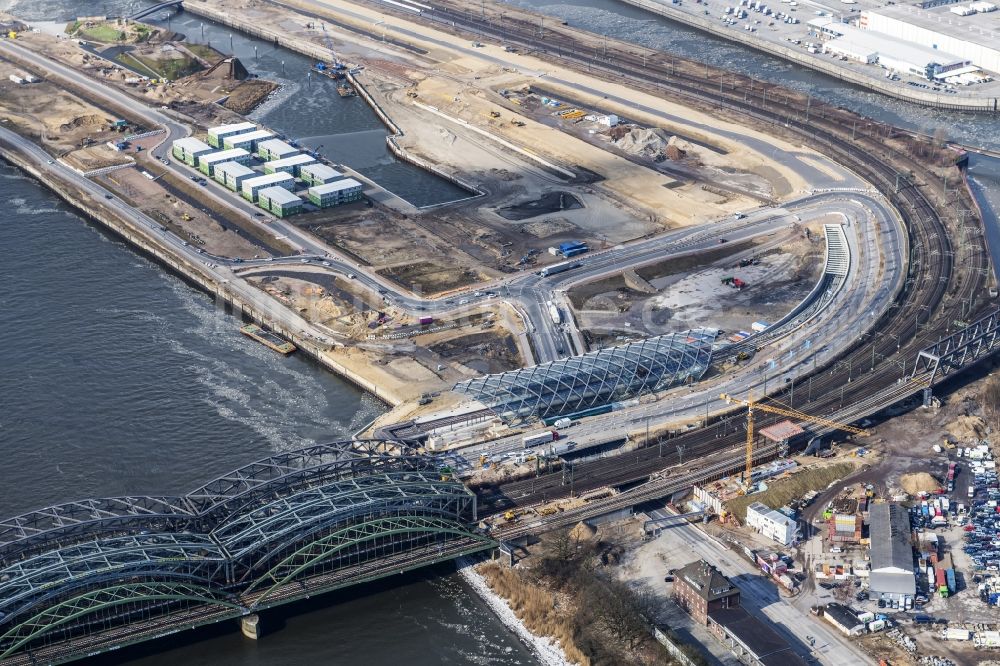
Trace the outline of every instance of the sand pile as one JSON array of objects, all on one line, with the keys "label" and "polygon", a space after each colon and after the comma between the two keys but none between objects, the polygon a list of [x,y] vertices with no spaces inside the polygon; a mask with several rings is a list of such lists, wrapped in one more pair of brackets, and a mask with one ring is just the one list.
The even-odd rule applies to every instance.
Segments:
[{"label": "sand pile", "polygon": [[954,421],[948,424],[945,429],[954,441],[965,442],[975,439],[983,439],[986,434],[986,423],[981,417],[965,415],[959,417]]},{"label": "sand pile", "polygon": [[74,118],[71,122],[65,123],[60,126],[61,131],[66,132],[82,127],[94,127],[108,124],[111,121],[103,116],[95,114],[90,114]]},{"label": "sand pile", "polygon": [[661,130],[657,129],[634,128],[629,132],[614,142],[616,146],[631,154],[654,159],[658,157],[662,157],[668,145],[670,137]]},{"label": "sand pile", "polygon": [[906,474],[902,476],[900,483],[905,492],[911,495],[916,495],[922,492],[930,493],[936,490],[940,487],[940,483],[929,474],[925,472]]},{"label": "sand pile", "polygon": [[596,535],[597,529],[583,522],[580,522],[570,530],[569,535],[571,538],[577,541],[589,541]]}]

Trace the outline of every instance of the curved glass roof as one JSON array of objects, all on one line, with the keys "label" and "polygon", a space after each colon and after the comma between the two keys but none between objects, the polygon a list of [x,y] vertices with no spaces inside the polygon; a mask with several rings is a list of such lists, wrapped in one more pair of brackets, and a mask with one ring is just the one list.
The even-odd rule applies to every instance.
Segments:
[{"label": "curved glass roof", "polygon": [[695,329],[651,338],[530,367],[459,382],[452,390],[474,397],[506,420],[524,419],[534,415],[543,418],[572,414],[588,409],[600,407],[661,390],[683,382],[700,379],[708,368],[717,331],[712,329]]}]

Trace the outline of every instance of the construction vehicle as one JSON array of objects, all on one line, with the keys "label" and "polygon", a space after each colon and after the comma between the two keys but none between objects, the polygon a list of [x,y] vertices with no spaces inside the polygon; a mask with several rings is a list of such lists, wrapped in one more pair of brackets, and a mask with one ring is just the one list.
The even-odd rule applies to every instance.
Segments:
[{"label": "construction vehicle", "polygon": [[184,221],[190,221],[193,219],[192,216],[186,213],[181,214],[181,219]]},{"label": "construction vehicle", "polygon": [[507,510],[503,516],[505,521],[511,522],[517,519],[519,514],[516,513],[512,510]]},{"label": "construction vehicle", "polygon": [[762,404],[754,400],[752,394],[746,400],[737,398],[724,393],[719,398],[729,404],[743,405],[747,407],[747,424],[746,453],[744,476],[744,485],[749,486],[752,480],[753,456],[753,449],[755,436],[754,427],[754,411],[758,410],[769,413],[788,417],[864,436],[870,435],[869,431],[842,423],[808,414],[792,408],[786,408]]},{"label": "construction vehicle", "polygon": [[418,97],[418,93],[411,91],[409,92],[407,92],[407,97],[413,98],[417,98]]},{"label": "construction vehicle", "polygon": [[496,111],[491,111],[489,115],[490,115],[491,118],[498,118],[501,116],[500,112]]},{"label": "construction vehicle", "polygon": [[342,78],[343,74],[347,67],[344,63],[340,62],[333,48],[332,42],[326,30],[325,25],[322,25],[323,37],[324,42],[327,48],[331,52],[332,59],[329,64],[321,62],[315,64],[314,71],[334,79]]},{"label": "construction vehicle", "polygon": [[525,125],[526,124],[522,121],[514,119],[512,119],[511,122],[514,126],[520,127],[524,127]]}]

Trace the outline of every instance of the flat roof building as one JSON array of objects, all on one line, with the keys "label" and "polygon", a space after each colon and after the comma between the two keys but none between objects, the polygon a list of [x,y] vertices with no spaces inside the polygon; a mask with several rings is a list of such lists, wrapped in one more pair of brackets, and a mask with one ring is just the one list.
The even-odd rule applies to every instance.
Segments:
[{"label": "flat roof building", "polygon": [[909,517],[907,510],[899,504],[882,503],[872,505],[869,512],[869,533],[871,545],[871,567],[869,586],[871,593],[890,600],[914,596],[916,592],[916,583],[914,571],[914,558]]},{"label": "flat roof building", "polygon": [[250,163],[252,155],[247,151],[238,148],[236,149],[219,151],[200,156],[198,159],[198,168],[204,173],[209,176],[213,176],[215,166],[227,162],[234,162],[246,165]]},{"label": "flat roof building", "polygon": [[223,142],[225,149],[242,148],[250,152],[255,153],[259,143],[272,139],[274,134],[265,130],[256,130],[227,137]]},{"label": "flat roof building", "polygon": [[250,122],[244,122],[240,123],[230,124],[214,127],[208,129],[208,133],[207,140],[210,145],[217,148],[222,147],[226,138],[240,134],[257,130],[257,125]]},{"label": "flat roof building", "polygon": [[363,197],[363,185],[358,181],[352,178],[345,179],[321,185],[310,187],[308,191],[308,197],[312,203],[322,208],[359,200]]},{"label": "flat roof building", "polygon": [[309,185],[320,185],[344,178],[343,174],[327,165],[318,162],[311,164],[301,166],[299,170],[299,176],[303,182]]},{"label": "flat roof building", "polygon": [[298,154],[286,158],[269,161],[264,164],[265,173],[270,173],[283,172],[298,177],[302,166],[314,163],[315,159],[308,155],[304,154]]},{"label": "flat roof building", "polygon": [[300,212],[304,203],[301,198],[283,187],[272,187],[261,188],[257,194],[259,207],[266,209],[279,217],[285,217]]},{"label": "flat roof building", "polygon": [[913,43],[927,49],[939,50],[994,73],[1000,73],[1000,12],[979,12],[966,16],[956,16],[946,5],[924,8],[912,5],[900,4],[861,12],[859,25],[862,29]]},{"label": "flat roof building", "polygon": [[214,179],[233,191],[240,191],[242,184],[246,179],[254,177],[258,175],[255,171],[245,165],[240,164],[236,162],[225,162],[214,167]]},{"label": "flat roof building", "polygon": [[290,188],[294,187],[294,179],[291,175],[284,173],[276,173],[272,174],[262,175],[245,179],[240,186],[243,197],[253,202],[256,202],[259,191],[265,188],[275,186]]},{"label": "flat roof building", "polygon": [[[823,51],[868,64],[877,63],[884,68],[929,79],[940,73],[956,70],[969,64],[968,60],[938,47],[925,46],[920,43],[838,22],[831,23],[839,34],[823,44]],[[830,29],[820,29],[825,36],[830,34]]]},{"label": "flat roof building", "polygon": [[284,141],[277,139],[271,138],[258,144],[255,151],[260,158],[268,161],[275,160],[279,160],[299,154],[299,150]]},{"label": "flat roof building", "polygon": [[847,636],[856,636],[864,633],[865,625],[859,619],[857,614],[852,611],[847,607],[837,603],[829,603],[823,610],[825,619]]},{"label": "flat roof building", "polygon": [[751,615],[743,607],[714,609],[709,612],[709,629],[739,658],[740,662],[749,666],[804,666],[808,663],[795,652],[791,644],[767,623]]},{"label": "flat roof building", "polygon": [[763,535],[786,546],[791,545],[795,539],[797,530],[796,522],[781,512],[774,510],[759,502],[754,502],[747,507],[746,516],[746,522],[748,526],[756,530]]},{"label": "flat roof building", "polygon": [[213,152],[213,148],[204,142],[194,137],[185,137],[173,141],[172,146],[172,152],[173,156],[191,166],[196,166],[198,158],[203,155]]}]

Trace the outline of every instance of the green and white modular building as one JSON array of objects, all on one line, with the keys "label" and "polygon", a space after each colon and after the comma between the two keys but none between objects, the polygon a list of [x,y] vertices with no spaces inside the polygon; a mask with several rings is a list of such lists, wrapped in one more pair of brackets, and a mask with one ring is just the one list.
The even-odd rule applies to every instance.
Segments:
[{"label": "green and white modular building", "polygon": [[257,144],[256,149],[257,156],[266,161],[279,160],[299,154],[299,150],[284,141],[278,139],[270,138]]},{"label": "green and white modular building", "polygon": [[308,188],[308,197],[311,202],[319,207],[324,208],[360,200],[363,196],[363,185],[352,177],[337,181]]},{"label": "green and white modular building", "polygon": [[255,153],[259,144],[265,141],[273,139],[274,134],[265,130],[250,131],[252,132],[243,133],[228,137],[224,140],[223,145],[225,149],[241,148],[247,150],[252,153]]},{"label": "green and white modular building", "polygon": [[314,163],[315,159],[308,155],[304,154],[300,154],[289,157],[271,161],[264,163],[264,170],[267,174],[281,172],[288,173],[294,176],[299,176],[300,169],[302,166]]},{"label": "green and white modular building", "polygon": [[243,197],[256,203],[258,194],[263,189],[269,187],[282,187],[290,189],[294,187],[295,178],[287,173],[275,173],[248,178],[242,182],[241,189]]},{"label": "green and white modular building", "polygon": [[234,136],[258,130],[257,124],[249,122],[243,122],[241,123],[230,124],[209,128],[208,131],[207,142],[212,146],[218,148],[223,147],[225,139]]},{"label": "green and white modular building", "polygon": [[245,165],[249,165],[252,158],[251,154],[245,150],[239,148],[235,149],[219,151],[198,157],[198,169],[210,177],[214,176],[214,169],[217,165],[229,162],[234,162]]},{"label": "green and white modular building", "polygon": [[283,187],[272,186],[260,189],[257,195],[258,199],[257,203],[262,208],[269,211],[279,217],[284,217],[301,212],[303,201],[300,197],[293,193]]},{"label": "green and white modular building", "polygon": [[225,162],[214,167],[214,179],[218,182],[225,185],[229,189],[233,191],[240,191],[243,182],[249,178],[255,177],[259,174],[247,166],[236,162]]},{"label": "green and white modular building", "polygon": [[214,152],[213,148],[204,142],[193,137],[187,137],[175,140],[172,142],[172,153],[174,157],[193,167],[197,165],[199,157]]},{"label": "green and white modular building", "polygon": [[302,165],[299,169],[299,177],[306,185],[320,185],[335,181],[344,178],[343,174],[333,168],[321,163],[312,163],[314,164]]}]

